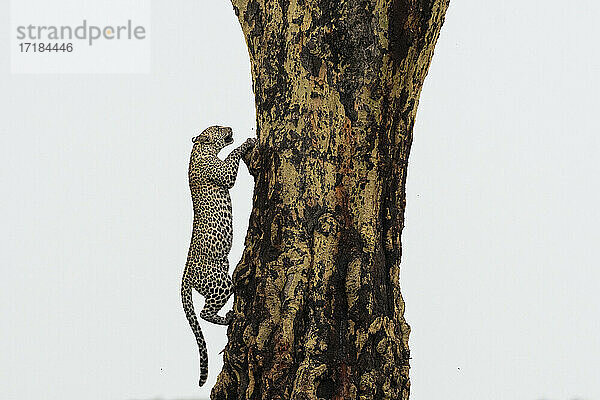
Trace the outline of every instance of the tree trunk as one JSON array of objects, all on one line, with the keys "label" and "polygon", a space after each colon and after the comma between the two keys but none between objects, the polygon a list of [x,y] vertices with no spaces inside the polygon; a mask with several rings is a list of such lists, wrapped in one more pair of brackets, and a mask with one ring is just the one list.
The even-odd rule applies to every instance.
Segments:
[{"label": "tree trunk", "polygon": [[407,164],[419,95],[450,0],[232,0],[249,48],[256,105],[258,144],[246,161],[255,180],[253,207],[243,256],[233,275],[235,287],[234,319],[228,330],[229,341],[224,351],[224,367],[211,394],[212,399],[409,399],[409,327],[405,320],[399,278]]}]

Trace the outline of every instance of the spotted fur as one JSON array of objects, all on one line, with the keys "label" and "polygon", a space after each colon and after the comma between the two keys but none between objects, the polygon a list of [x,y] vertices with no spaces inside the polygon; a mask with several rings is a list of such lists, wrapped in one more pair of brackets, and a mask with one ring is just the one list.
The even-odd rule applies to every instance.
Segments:
[{"label": "spotted fur", "polygon": [[218,152],[233,141],[231,127],[211,126],[193,139],[193,146],[190,159],[188,176],[194,211],[193,231],[190,246],[181,284],[181,297],[185,313],[198,345],[200,360],[200,374],[199,385],[203,386],[208,376],[208,360],[206,344],[192,303],[192,288],[205,297],[205,306],[199,314],[204,320],[217,324],[228,325],[231,319],[231,311],[224,317],[217,315],[232,293],[232,281],[228,274],[229,266],[227,258],[231,248],[233,235],[232,222],[232,209],[229,189],[234,185],[241,157],[254,146],[254,139],[249,139],[230,153],[224,161],[218,158]]}]

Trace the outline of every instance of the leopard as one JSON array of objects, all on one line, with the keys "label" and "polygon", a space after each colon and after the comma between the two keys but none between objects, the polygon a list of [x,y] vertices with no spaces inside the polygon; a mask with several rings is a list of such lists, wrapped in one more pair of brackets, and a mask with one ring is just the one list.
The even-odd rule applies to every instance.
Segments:
[{"label": "leopard", "polygon": [[228,255],[231,249],[233,236],[232,205],[229,191],[235,183],[241,158],[255,147],[255,138],[250,138],[234,150],[222,161],[217,154],[224,148],[234,142],[232,128],[215,125],[207,128],[192,139],[193,145],[189,162],[188,177],[194,212],[192,235],[181,284],[181,296],[184,312],[196,340],[199,352],[200,368],[199,387],[203,386],[208,376],[208,358],[206,342],[194,309],[192,294],[194,290],[205,298],[204,308],[200,311],[199,316],[206,321],[220,325],[227,325],[231,322],[233,315],[231,310],[223,317],[218,314],[233,292],[233,283],[229,273]]}]

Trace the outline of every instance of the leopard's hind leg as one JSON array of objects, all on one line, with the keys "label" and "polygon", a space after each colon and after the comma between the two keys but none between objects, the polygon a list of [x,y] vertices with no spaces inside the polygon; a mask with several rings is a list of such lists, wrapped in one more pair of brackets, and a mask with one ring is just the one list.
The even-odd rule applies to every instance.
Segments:
[{"label": "leopard's hind leg", "polygon": [[230,323],[232,316],[230,311],[224,318],[217,314],[225,304],[233,292],[233,286],[232,281],[228,274],[228,264],[225,260],[226,265],[207,265],[200,278],[199,286],[197,289],[200,294],[204,296],[205,300],[204,309],[198,314],[203,319],[212,323],[222,325],[227,325]]}]

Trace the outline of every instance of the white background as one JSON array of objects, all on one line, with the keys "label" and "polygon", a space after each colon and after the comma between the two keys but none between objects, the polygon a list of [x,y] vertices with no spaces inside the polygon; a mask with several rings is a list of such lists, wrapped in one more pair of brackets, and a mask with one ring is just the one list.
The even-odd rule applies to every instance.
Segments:
[{"label": "white background", "polygon": [[[600,399],[600,303],[598,182],[600,62],[595,24],[600,5],[592,1],[453,1],[422,94],[410,158],[402,283],[411,330],[412,400]],[[19,400],[206,398],[220,370],[226,329],[202,322],[210,354],[210,377],[206,387],[198,391],[198,357],[194,340],[181,309],[178,288],[189,242],[192,214],[186,176],[191,137],[213,122],[233,126],[237,145],[253,134],[254,112],[248,57],[240,29],[229,2],[223,0],[152,2],[152,74],[141,75],[11,75],[9,57],[0,57],[0,351],[0,399]],[[243,166],[233,191],[235,232],[232,267],[239,261],[249,213],[252,180]],[[0,29],[0,53],[9,55],[9,31]],[[1,13],[0,22],[10,27],[8,13]]]}]

